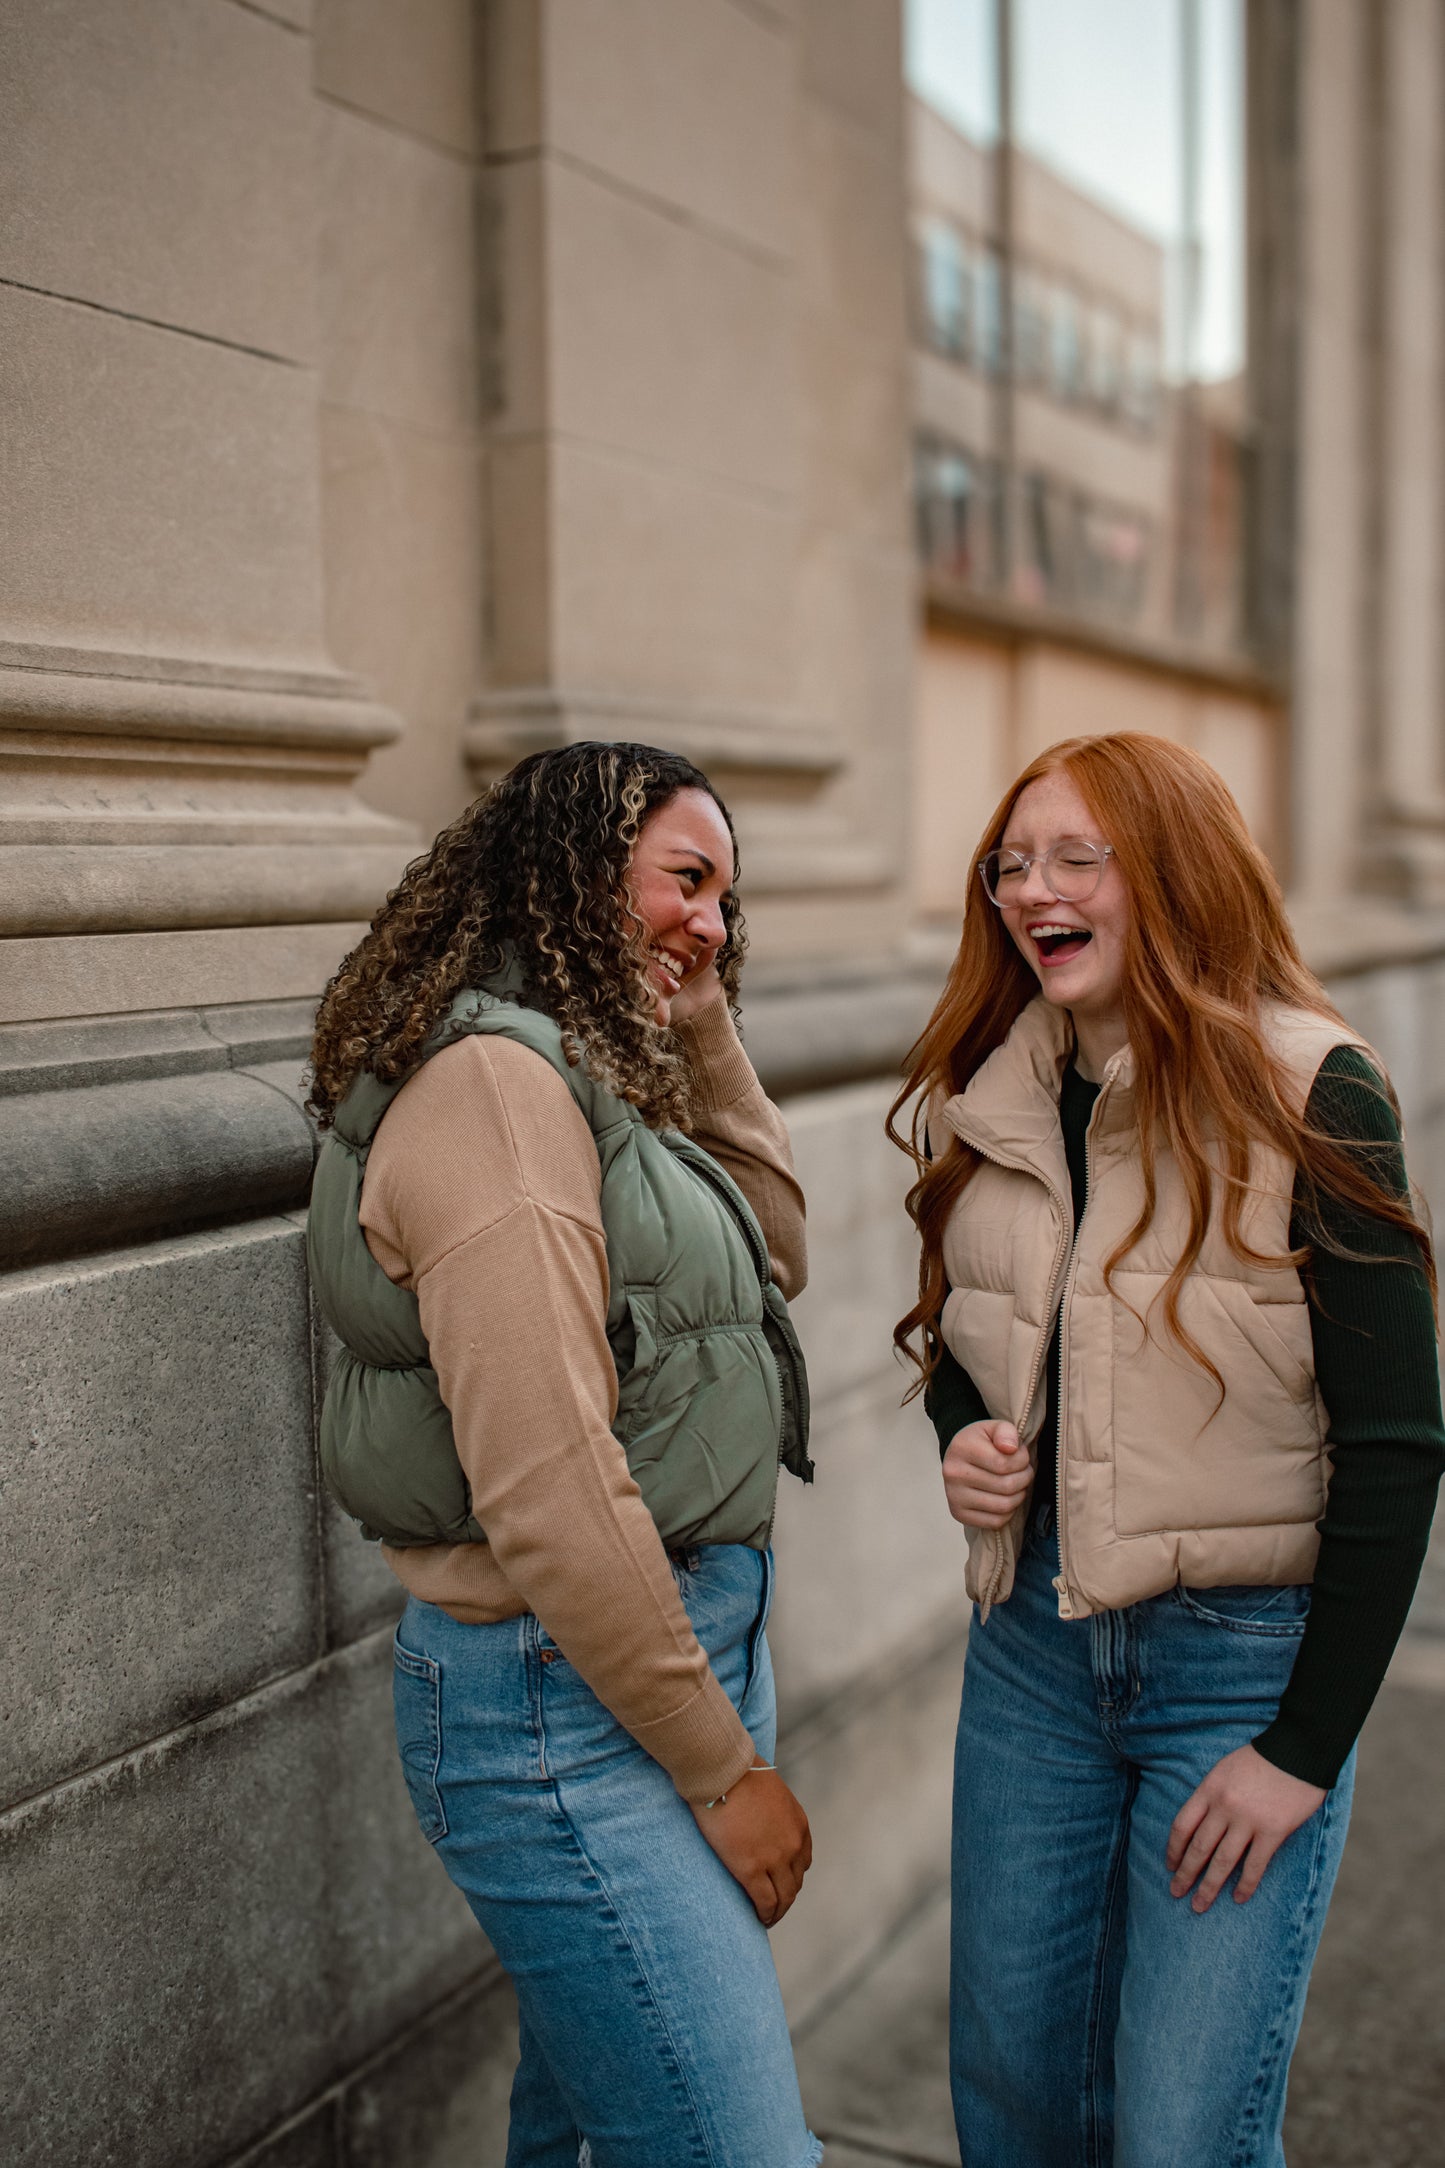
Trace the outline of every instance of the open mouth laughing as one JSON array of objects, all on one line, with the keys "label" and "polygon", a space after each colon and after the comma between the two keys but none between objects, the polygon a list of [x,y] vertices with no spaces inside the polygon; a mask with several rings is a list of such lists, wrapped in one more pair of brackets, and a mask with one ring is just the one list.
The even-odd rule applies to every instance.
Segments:
[{"label": "open mouth laughing", "polygon": [[1089,929],[1054,920],[1031,923],[1026,929],[1036,948],[1041,965],[1047,968],[1067,963],[1083,953],[1094,937]]},{"label": "open mouth laughing", "polygon": [[686,958],[655,945],[649,952],[656,982],[665,996],[670,999],[679,992],[686,977],[693,967],[696,958]]}]

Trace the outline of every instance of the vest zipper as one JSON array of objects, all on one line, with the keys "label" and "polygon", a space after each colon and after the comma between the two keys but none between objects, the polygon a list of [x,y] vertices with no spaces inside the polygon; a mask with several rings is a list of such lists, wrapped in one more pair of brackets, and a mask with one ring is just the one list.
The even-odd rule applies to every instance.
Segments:
[{"label": "vest zipper", "polygon": [[[768,1293],[774,1285],[766,1242],[744,1198],[742,1213],[730,1192],[730,1178],[696,1148],[673,1147],[676,1156],[693,1170],[723,1203],[748,1248],[761,1285],[765,1319],[770,1312]],[[814,1465],[807,1459],[808,1399],[805,1374],[793,1367],[791,1376],[785,1372],[783,1361],[765,1324],[761,1329],[778,1379],[781,1414],[776,1456],[778,1471],[783,1471],[790,1422],[801,1459],[801,1481],[812,1482]],[[766,1539],[770,1545],[776,1517],[777,1491],[775,1486]]]},{"label": "vest zipper", "polygon": [[[1040,1182],[1057,1209],[1058,1235],[1054,1259],[1050,1272],[1050,1298],[1048,1319],[1036,1344],[1021,1411],[1014,1420],[1021,1436],[1037,1390],[1042,1363],[1045,1359],[1056,1312],[1052,1296],[1069,1254],[1069,1230],[1072,1220],[1072,1200],[1065,1200],[1061,1191],[1034,1166],[986,1147],[955,1124],[955,1134],[981,1157],[1009,1171],[1021,1172]],[[1006,1569],[1006,1526],[998,1532],[997,1552],[988,1579],[978,1599],[983,1620],[998,1597]]]},{"label": "vest zipper", "polygon": [[1090,1199],[1092,1142],[1099,1113],[1113,1079],[1113,1062],[1107,1067],[1084,1135],[1084,1197],[1075,1228],[1069,1264],[1061,1294],[1058,1317],[1059,1333],[1059,1384],[1055,1449],[1056,1517],[1061,1572],[1053,1579],[1061,1619],[1072,1619],[1075,1615],[1067,1571],[1064,1480],[1069,1306],[1077,1278],[1079,1243]]}]

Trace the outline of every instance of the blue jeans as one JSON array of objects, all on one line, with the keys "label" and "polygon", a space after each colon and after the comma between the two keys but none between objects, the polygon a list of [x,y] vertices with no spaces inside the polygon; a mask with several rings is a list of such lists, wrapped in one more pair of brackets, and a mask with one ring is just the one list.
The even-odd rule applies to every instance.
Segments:
[{"label": "blue jeans", "polygon": [[[420,1823],[516,1984],[521,2054],[513,2088],[507,2168],[751,2168],[813,2168],[822,2151],[807,2129],[769,1940],[746,1895],[710,1849],[668,1775],[606,1710],[531,1615],[492,1625],[459,1625],[438,1607],[409,1600],[395,1639],[395,1714],[403,1771]],[[765,1759],[773,1760],[776,1704],[765,1628],[772,1587],[771,1558],[738,1544],[689,1551],[674,1571],[700,1643]]]},{"label": "blue jeans", "polygon": [[1231,1881],[1204,1915],[1170,1895],[1165,1853],[1172,1819],[1218,1759],[1255,1737],[1276,1714],[1308,1611],[1308,1587],[1183,1589],[1081,1621],[1060,1620],[1051,1578],[1058,1569],[1052,1507],[1044,1506],[1025,1546],[1013,1594],[970,1634],[957,1748],[954,1833],[951,2055],[955,2113],[964,2168],[1281,2168],[1285,2085],[1313,1961],[1345,1839],[1353,1784],[1353,1756],[1320,1810],[1279,1849],[1250,1901],[1236,1904]]}]

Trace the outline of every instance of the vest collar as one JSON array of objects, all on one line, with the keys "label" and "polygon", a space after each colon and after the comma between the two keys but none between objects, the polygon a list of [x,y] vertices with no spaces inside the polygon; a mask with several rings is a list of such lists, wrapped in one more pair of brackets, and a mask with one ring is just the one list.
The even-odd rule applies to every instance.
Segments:
[{"label": "vest collar", "polygon": [[[960,1139],[990,1157],[1029,1168],[1067,1200],[1071,1190],[1058,1115],[1062,1072],[1076,1049],[1071,1018],[1039,994],[1024,1008],[1003,1043],[984,1061],[963,1092],[944,1103],[941,1119]],[[1095,1137],[1132,1135],[1134,1120],[1134,1055],[1128,1046],[1113,1057],[1106,1068],[1094,1125]]]}]

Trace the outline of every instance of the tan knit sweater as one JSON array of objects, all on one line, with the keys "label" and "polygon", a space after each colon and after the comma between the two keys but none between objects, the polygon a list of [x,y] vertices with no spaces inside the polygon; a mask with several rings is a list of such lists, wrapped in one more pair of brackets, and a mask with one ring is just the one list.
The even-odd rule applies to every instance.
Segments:
[{"label": "tan knit sweater", "polygon": [[[704,1801],[727,1789],[753,1759],[753,1744],[694,1636],[659,1536],[610,1429],[618,1383],[605,1331],[608,1282],[598,1157],[588,1124],[560,1076],[532,1050],[500,1036],[467,1036],[429,1061],[401,1091],[381,1123],[367,1163],[360,1217],[370,1250],[392,1281],[413,1290],[486,1543],[382,1551],[409,1592],[472,1624],[532,1613],[617,1719],[667,1770],[685,1798]],[[692,1070],[696,1137],[742,1188],[763,1227],[778,1284],[788,1297],[800,1292],[806,1273],[802,1196],[793,1174],[786,1128],[762,1089],[722,1002],[677,1031]]]}]

